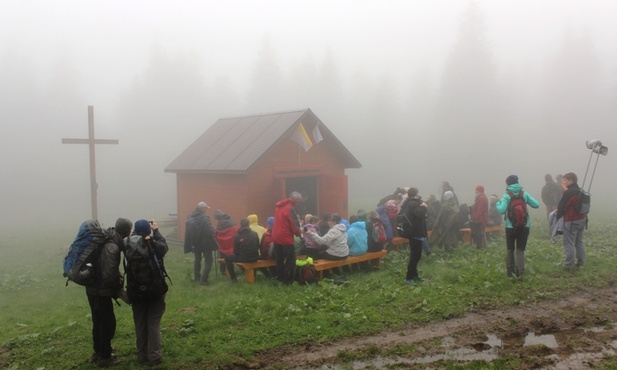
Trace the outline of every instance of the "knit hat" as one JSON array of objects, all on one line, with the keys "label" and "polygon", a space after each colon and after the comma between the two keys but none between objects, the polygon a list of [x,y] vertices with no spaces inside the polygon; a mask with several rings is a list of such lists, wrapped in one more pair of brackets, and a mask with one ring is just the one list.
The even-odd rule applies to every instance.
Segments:
[{"label": "knit hat", "polygon": [[141,219],[135,222],[135,234],[142,236],[147,236],[151,234],[151,227],[149,221],[148,221],[144,219]]},{"label": "knit hat", "polygon": [[127,236],[131,234],[130,233],[132,226],[133,226],[131,221],[125,218],[118,218],[115,224],[115,231],[119,234],[123,236]]},{"label": "knit hat", "polygon": [[483,185],[477,185],[475,188],[475,190],[481,193],[484,193],[485,189]]},{"label": "knit hat", "polygon": [[272,216],[270,216],[267,220],[267,227],[269,228],[273,226],[274,221],[274,217]]},{"label": "knit hat", "polygon": [[519,179],[517,175],[511,175],[507,177],[506,182],[507,185],[510,185],[518,183]]}]

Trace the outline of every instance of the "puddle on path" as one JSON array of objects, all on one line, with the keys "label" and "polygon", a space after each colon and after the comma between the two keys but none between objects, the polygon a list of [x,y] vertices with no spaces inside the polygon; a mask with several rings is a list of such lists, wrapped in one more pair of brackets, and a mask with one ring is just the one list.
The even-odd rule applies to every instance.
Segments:
[{"label": "puddle on path", "polygon": [[[492,333],[486,334],[487,340],[472,345],[472,348],[457,348],[440,354],[411,359],[402,357],[378,357],[363,361],[354,361],[351,365],[353,369],[374,368],[385,368],[395,365],[428,364],[443,360],[460,362],[477,361],[485,361],[490,362],[498,358],[500,349],[507,347],[519,347],[538,346],[542,345],[552,349],[559,348],[561,342],[563,346],[570,337],[579,335],[583,332],[589,332],[598,333],[607,330],[617,330],[617,323],[607,327],[599,327],[562,331],[552,334],[536,335],[533,331],[522,337],[503,339]],[[454,337],[444,337],[440,345],[445,348],[453,347],[457,344]],[[617,340],[607,344],[609,348],[604,349],[604,353],[614,353],[617,348]],[[574,354],[570,354],[556,364],[572,363]],[[582,355],[579,354],[580,360],[584,358],[590,359],[602,355],[602,353]],[[333,369],[332,365],[317,368],[320,369]],[[550,356],[558,356],[554,354]]]}]

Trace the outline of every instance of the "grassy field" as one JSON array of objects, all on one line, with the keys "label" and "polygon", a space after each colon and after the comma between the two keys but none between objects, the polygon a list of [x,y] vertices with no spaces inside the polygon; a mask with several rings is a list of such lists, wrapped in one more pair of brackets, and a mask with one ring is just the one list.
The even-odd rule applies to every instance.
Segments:
[{"label": "grassy field", "polygon": [[[588,259],[585,268],[571,273],[562,270],[563,248],[561,243],[552,244],[545,234],[546,225],[536,221],[527,249],[527,275],[521,280],[507,278],[505,270],[505,242],[501,239],[491,242],[486,251],[478,251],[466,244],[448,255],[437,248],[430,257],[422,257],[419,273],[428,280],[418,287],[403,284],[408,252],[390,252],[379,270],[345,273],[346,282],[340,286],[326,279],[312,286],[282,286],[260,274],[255,285],[245,284],[240,273],[240,283],[233,285],[222,275],[213,273],[211,285],[203,286],[192,282],[192,254],[183,255],[181,245],[172,244],[165,263],[173,282],[167,297],[167,310],[162,322],[164,368],[175,369],[243,367],[250,363],[255,354],[286,343],[296,344],[319,343],[343,337],[373,334],[384,330],[400,328],[410,323],[424,323],[458,316],[472,309],[523,305],[527,302],[554,298],[570,293],[580,286],[605,286],[607,281],[617,277],[616,228],[611,220],[591,223],[586,235]],[[28,241],[26,237],[5,238],[1,245],[0,279],[0,369],[83,369],[94,368],[88,361],[92,351],[89,310],[84,288],[71,283],[66,287],[61,268],[63,258],[74,235],[47,235]],[[118,329],[113,345],[124,369],[141,368],[134,356],[134,337],[130,306],[115,307]]]}]

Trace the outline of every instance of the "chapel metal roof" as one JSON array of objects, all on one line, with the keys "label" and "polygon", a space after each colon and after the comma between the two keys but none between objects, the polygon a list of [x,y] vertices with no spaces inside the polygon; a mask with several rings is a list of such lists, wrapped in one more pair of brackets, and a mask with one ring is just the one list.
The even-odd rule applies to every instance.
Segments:
[{"label": "chapel metal roof", "polygon": [[298,110],[219,119],[209,128],[165,169],[165,172],[230,172],[243,173],[247,171],[278,141],[289,137],[298,124],[302,122],[306,125],[315,122],[311,127],[318,124],[324,138],[329,137],[336,147],[335,151],[342,159],[347,168],[360,168],[361,164],[356,159],[313,113],[310,109]]}]

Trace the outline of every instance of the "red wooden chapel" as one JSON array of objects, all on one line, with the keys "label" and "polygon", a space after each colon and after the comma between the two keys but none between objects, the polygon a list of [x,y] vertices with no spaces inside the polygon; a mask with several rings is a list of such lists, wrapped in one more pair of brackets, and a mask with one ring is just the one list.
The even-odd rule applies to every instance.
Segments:
[{"label": "red wooden chapel", "polygon": [[302,192],[304,200],[297,207],[300,214],[309,213],[319,215],[336,212],[347,218],[348,212],[348,184],[345,172],[346,168],[360,168],[361,164],[343,145],[310,109],[219,119],[169,165],[164,172],[176,173],[177,191],[178,237],[184,239],[184,225],[187,215],[194,210],[198,202],[205,201],[212,208],[207,212],[211,219],[214,211],[219,209],[230,215],[235,221],[254,213],[259,217],[259,223],[264,226],[268,217],[273,215],[275,203],[295,191]]}]

